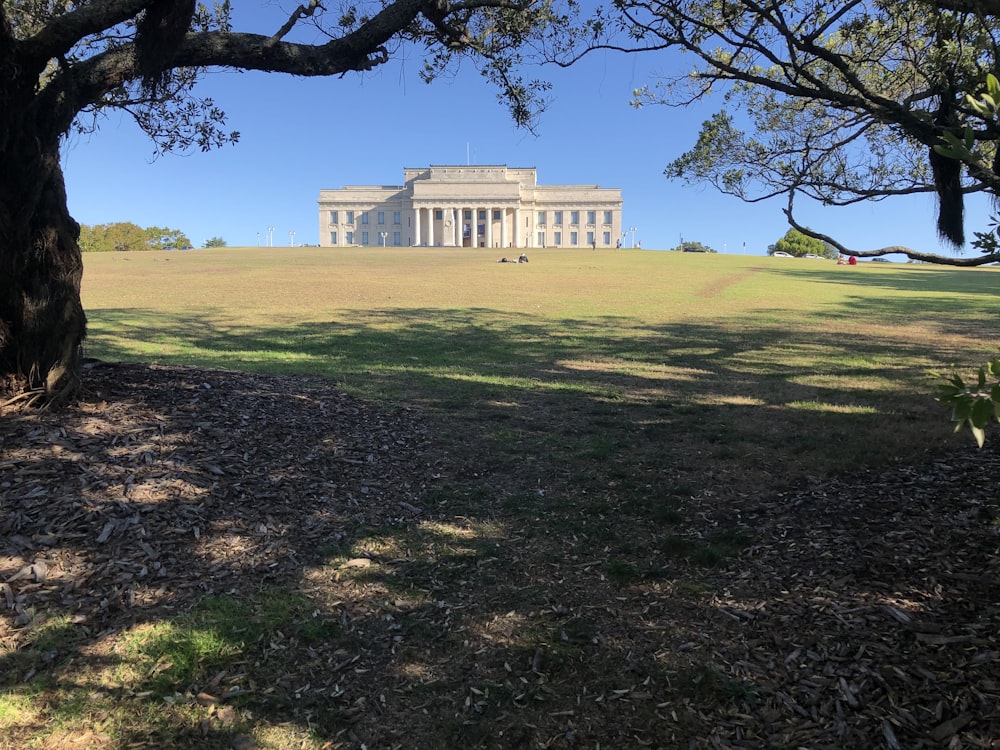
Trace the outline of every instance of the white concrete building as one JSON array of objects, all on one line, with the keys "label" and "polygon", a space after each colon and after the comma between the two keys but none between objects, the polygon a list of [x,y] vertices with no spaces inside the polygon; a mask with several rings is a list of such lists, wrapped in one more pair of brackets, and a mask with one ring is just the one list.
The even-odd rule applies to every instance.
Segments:
[{"label": "white concrete building", "polygon": [[318,203],[320,245],[326,247],[367,246],[415,246],[505,248],[570,248],[615,247],[621,238],[622,190],[591,185],[536,185],[536,169],[470,165],[405,168],[403,186],[346,186],[340,189],[321,190]]}]

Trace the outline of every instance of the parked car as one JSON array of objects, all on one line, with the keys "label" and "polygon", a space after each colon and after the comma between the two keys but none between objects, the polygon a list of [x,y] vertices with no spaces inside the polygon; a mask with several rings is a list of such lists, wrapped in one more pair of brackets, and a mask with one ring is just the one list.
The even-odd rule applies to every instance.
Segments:
[{"label": "parked car", "polygon": [[809,259],[820,259],[823,257],[819,255],[814,253],[808,253],[802,256],[803,257]]},{"label": "parked car", "polygon": [[889,263],[890,261],[888,259],[880,257],[876,257],[871,259],[871,262]]},{"label": "parked car", "polygon": [[777,251],[772,254],[773,257],[777,257],[788,258],[794,257],[789,253],[782,251]]}]

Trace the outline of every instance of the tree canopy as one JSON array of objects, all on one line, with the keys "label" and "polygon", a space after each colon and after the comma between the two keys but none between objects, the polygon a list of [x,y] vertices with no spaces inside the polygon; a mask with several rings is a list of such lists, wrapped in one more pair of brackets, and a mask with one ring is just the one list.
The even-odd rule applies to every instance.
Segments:
[{"label": "tree canopy", "polygon": [[313,76],[334,76],[372,70],[390,60],[406,44],[424,56],[423,78],[430,81],[458,60],[471,60],[492,84],[518,124],[529,126],[543,106],[547,84],[523,80],[517,73],[523,49],[569,22],[550,0],[368,0],[355,4],[328,8],[318,0],[308,0],[265,34],[234,29],[227,0],[210,8],[193,0],[108,0],[80,3],[3,0],[0,4],[0,275],[0,390],[51,403],[70,397],[78,387],[86,318],[79,298],[82,270],[79,227],[68,212],[59,151],[68,132],[96,128],[110,109],[127,113],[151,138],[160,152],[211,148],[238,140],[238,131],[228,129],[224,112],[213,100],[196,97],[195,85],[204,72],[215,67]]},{"label": "tree canopy", "polygon": [[673,251],[705,253],[716,253],[716,250],[697,241],[683,241],[677,247],[670,249]]},{"label": "tree canopy", "polygon": [[[918,193],[935,193],[939,200],[938,229],[942,237],[959,249],[965,243],[964,196],[977,191],[997,195],[1000,177],[996,145],[1000,132],[995,116],[970,105],[966,95],[978,93],[997,64],[1000,23],[995,16],[998,3],[986,0],[901,3],[878,0],[851,0],[833,5],[822,0],[734,0],[721,4],[712,0],[618,0],[612,10],[601,11],[575,38],[588,50],[600,48],[642,52],[671,48],[689,53],[696,64],[636,91],[636,105],[685,106],[721,93],[723,106],[705,122],[693,147],[666,167],[667,176],[707,184],[751,202],[781,196],[787,200],[786,212],[791,226],[853,255],[872,256],[901,252],[916,260],[967,266],[1000,261],[1000,255],[988,248],[980,256],[956,258],[899,247],[861,250],[846,248],[831,237],[799,225],[794,216],[794,199],[801,194],[831,207]],[[939,148],[950,139],[969,137],[976,147],[965,154],[943,154]],[[580,54],[578,47],[554,56],[568,64]]]},{"label": "tree canopy", "polygon": [[82,252],[138,251],[151,250],[158,250],[190,247],[190,241],[183,232],[166,228],[152,227],[144,229],[131,222],[119,222],[91,226],[80,225],[79,245]]},{"label": "tree canopy", "polygon": [[774,244],[768,247],[768,254],[772,255],[776,252],[785,252],[796,257],[802,257],[806,255],[816,255],[827,258],[836,258],[838,254],[836,249],[822,241],[804,234],[793,228],[787,231],[785,235]]}]

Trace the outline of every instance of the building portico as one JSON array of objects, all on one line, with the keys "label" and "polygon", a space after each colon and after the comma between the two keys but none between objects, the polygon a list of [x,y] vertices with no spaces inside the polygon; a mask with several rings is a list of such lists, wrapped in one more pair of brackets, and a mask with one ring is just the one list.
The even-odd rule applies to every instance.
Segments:
[{"label": "building portico", "polygon": [[621,229],[621,190],[589,186],[537,186],[535,169],[468,165],[405,169],[403,186],[349,186],[336,190],[321,190],[319,199],[320,245],[333,247],[360,245],[503,248],[560,247],[611,247],[617,242]]}]

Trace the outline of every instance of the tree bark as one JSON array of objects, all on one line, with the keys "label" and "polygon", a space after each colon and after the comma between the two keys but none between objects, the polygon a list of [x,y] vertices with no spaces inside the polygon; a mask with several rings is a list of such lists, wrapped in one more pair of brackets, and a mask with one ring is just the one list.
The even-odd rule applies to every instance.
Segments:
[{"label": "tree bark", "polygon": [[73,397],[79,389],[83,341],[86,331],[86,318],[80,299],[83,264],[78,242],[79,226],[68,213],[63,175],[59,164],[58,139],[53,139],[48,146],[39,144],[36,130],[25,138],[30,131],[8,122],[0,125],[0,258],[0,393],[57,405]]}]

